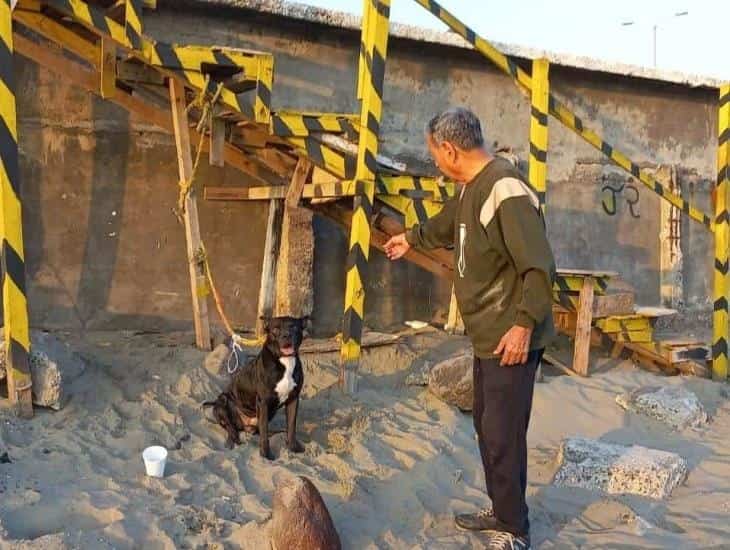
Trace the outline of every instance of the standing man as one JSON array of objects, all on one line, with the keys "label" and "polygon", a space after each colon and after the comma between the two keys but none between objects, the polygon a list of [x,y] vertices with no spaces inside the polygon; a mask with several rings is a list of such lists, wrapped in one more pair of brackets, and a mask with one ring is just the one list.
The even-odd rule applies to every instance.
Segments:
[{"label": "standing man", "polygon": [[455,245],[455,293],[465,326],[474,348],[474,419],[491,507],[472,514],[457,515],[456,523],[460,528],[488,532],[490,548],[497,550],[526,550],[530,548],[528,510],[525,499],[527,479],[527,432],[531,409],[536,370],[546,345],[554,334],[552,315],[552,288],[555,266],[536,195],[509,161],[491,155],[485,150],[480,121],[475,114],[465,108],[452,108],[434,117],[427,125],[426,138],[431,157],[444,175],[463,185],[459,196],[447,203],[439,214],[403,234],[395,236],[384,246],[390,260],[400,259],[412,246],[428,249]]}]

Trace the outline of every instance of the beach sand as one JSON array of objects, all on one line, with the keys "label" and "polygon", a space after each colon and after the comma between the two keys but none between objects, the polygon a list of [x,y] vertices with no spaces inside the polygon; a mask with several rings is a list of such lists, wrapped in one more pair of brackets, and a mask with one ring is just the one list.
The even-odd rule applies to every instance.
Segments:
[{"label": "beach sand", "polygon": [[[133,332],[58,334],[89,362],[85,374],[73,384],[71,399],[60,413],[39,409],[32,422],[13,418],[4,399],[0,417],[0,454],[7,452],[11,463],[0,464],[0,548],[193,548],[266,549],[273,491],[278,479],[293,475],[308,476],[322,493],[346,549],[455,549],[483,547],[484,537],[455,530],[453,513],[473,510],[486,504],[486,492],[471,417],[439,401],[424,388],[405,386],[405,377],[423,364],[468,347],[468,341],[432,330],[406,336],[397,344],[364,351],[359,392],[354,397],[342,396],[337,388],[338,353],[305,356],[305,385],[299,417],[299,434],[307,453],[292,456],[285,450],[283,432],[272,436],[273,463],[260,459],[255,435],[233,450],[225,450],[223,430],[208,421],[200,403],[215,396],[225,380],[202,367],[206,354],[193,348],[190,334],[138,334]],[[660,377],[636,369],[632,364],[593,357],[595,372],[589,379],[549,375],[536,389],[529,443],[529,503],[534,548],[730,548],[730,408],[727,385],[694,378]],[[575,435],[672,451],[687,459],[690,469],[688,480],[665,502],[551,486],[561,439]],[[653,420],[623,411],[615,402],[616,394],[646,385],[681,384],[696,392],[712,418],[707,428],[677,433]],[[152,444],[162,444],[170,450],[165,479],[146,478],[140,452]],[[274,432],[284,428],[282,411],[273,422]]]}]

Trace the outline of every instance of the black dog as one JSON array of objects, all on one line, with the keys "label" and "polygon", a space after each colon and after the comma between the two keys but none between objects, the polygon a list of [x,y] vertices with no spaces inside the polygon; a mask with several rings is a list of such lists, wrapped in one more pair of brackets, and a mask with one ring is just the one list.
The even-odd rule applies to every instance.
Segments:
[{"label": "black dog", "polygon": [[260,353],[255,359],[236,371],[227,389],[214,401],[202,405],[212,407],[216,421],[227,431],[227,448],[240,444],[239,432],[243,431],[260,434],[260,455],[270,460],[274,459],[270,450],[268,425],[279,408],[286,406],[287,430],[287,447],[292,452],[299,453],[305,450],[296,438],[296,425],[300,393],[304,379],[302,366],[298,353],[303,338],[304,320],[290,317],[278,317],[266,320],[266,340]]}]

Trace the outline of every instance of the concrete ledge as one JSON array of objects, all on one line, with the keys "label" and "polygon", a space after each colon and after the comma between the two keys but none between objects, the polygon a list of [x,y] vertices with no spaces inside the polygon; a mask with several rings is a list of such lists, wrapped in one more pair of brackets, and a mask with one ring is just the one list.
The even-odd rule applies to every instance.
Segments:
[{"label": "concrete ledge", "polygon": [[553,483],[559,486],[576,487],[613,494],[629,494],[643,496],[659,500],[669,497],[674,489],[685,480],[688,472],[686,461],[677,454],[643,447],[636,445],[630,447],[577,437],[566,439],[562,444],[559,457],[561,464]]},{"label": "concrete ledge", "polygon": [[694,393],[680,386],[669,386],[664,388],[652,387],[646,387],[616,397],[616,402],[625,409],[651,417],[679,430],[691,427],[699,427],[707,423],[708,417],[700,401]]}]

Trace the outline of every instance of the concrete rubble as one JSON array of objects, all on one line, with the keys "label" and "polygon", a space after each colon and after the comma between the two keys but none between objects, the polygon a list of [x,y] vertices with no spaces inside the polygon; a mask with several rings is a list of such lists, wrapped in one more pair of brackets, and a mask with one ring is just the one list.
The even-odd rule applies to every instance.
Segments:
[{"label": "concrete rubble", "polygon": [[[68,397],[68,386],[84,372],[86,366],[84,360],[64,343],[51,334],[34,330],[31,334],[31,353],[29,358],[31,371],[33,404],[40,406],[60,410]],[[0,334],[0,378],[6,378],[6,356],[3,336]]]},{"label": "concrete rubble", "polygon": [[331,550],[340,550],[341,542],[328,510],[318,490],[309,479],[300,476],[278,483],[273,497],[271,527],[271,539],[272,547],[276,550],[308,550],[312,549]]},{"label": "concrete rubble", "polygon": [[653,387],[641,388],[629,393],[618,395],[615,401],[624,409],[649,416],[662,422],[678,430],[700,427],[708,422],[708,416],[696,394],[681,386],[668,386],[663,388]]},{"label": "concrete rubble", "polygon": [[428,387],[429,391],[447,403],[455,406],[464,411],[471,411],[473,407],[474,392],[473,383],[473,355],[469,353],[461,353],[437,363],[432,367],[428,375]]},{"label": "concrete rubble", "polygon": [[561,447],[558,459],[561,465],[554,479],[554,485],[575,487],[612,494],[632,494],[659,500],[669,497],[674,489],[686,479],[688,469],[686,461],[677,454],[634,445],[630,447],[578,437],[565,439]]}]

